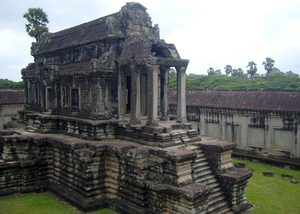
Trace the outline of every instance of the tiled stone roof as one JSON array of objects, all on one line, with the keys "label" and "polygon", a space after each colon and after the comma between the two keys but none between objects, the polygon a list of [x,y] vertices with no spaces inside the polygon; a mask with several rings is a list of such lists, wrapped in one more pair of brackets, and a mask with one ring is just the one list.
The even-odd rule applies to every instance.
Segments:
[{"label": "tiled stone roof", "polygon": [[42,39],[37,49],[34,54],[41,54],[41,53],[54,51],[58,49],[64,49],[69,47],[73,47],[82,44],[91,43],[98,39],[108,36],[109,31],[107,30],[106,23],[106,19],[109,17],[115,17],[119,13],[115,13],[104,17],[99,18],[95,20],[70,28],[54,33],[49,33],[44,36],[47,38]]},{"label": "tiled stone roof", "polygon": [[24,102],[24,90],[18,90],[6,89],[2,89],[4,90],[0,90],[0,104],[23,104]]},{"label": "tiled stone roof", "polygon": [[[186,90],[186,106],[195,106],[207,108],[220,108],[235,109],[256,110],[279,111],[300,112],[300,91],[257,90],[192,90]],[[169,94],[169,104],[173,105],[177,104],[177,93],[176,89],[170,89]]]}]

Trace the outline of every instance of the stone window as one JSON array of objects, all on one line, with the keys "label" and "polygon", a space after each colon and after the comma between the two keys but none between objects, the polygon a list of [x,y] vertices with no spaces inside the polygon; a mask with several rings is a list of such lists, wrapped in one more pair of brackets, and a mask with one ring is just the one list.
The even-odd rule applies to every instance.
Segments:
[{"label": "stone window", "polygon": [[72,89],[71,92],[71,101],[72,107],[78,107],[79,105],[79,93],[78,89]]}]

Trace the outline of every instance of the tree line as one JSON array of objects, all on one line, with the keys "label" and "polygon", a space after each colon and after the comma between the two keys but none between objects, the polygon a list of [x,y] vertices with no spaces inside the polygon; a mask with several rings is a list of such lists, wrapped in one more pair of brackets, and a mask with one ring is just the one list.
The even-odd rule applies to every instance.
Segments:
[{"label": "tree line", "polygon": [[[226,76],[234,76],[253,79],[258,77],[262,75],[257,74],[257,65],[254,61],[250,61],[246,67],[247,69],[248,67],[247,73],[244,73],[243,69],[241,68],[233,69],[231,65],[226,65],[224,69],[225,71]],[[295,77],[299,77],[299,75],[291,71],[283,72],[281,70],[274,66],[275,61],[271,58],[267,57],[265,61],[262,62],[266,71],[266,76],[270,75],[279,74],[283,74],[287,76]],[[207,71],[208,76],[209,75],[222,75],[222,74],[220,69],[214,70],[214,68],[210,67]]]},{"label": "tree line", "polygon": [[[285,90],[300,90],[300,80],[299,75],[291,71],[283,72],[281,70],[274,66],[275,61],[269,57],[264,61],[262,63],[267,73],[261,75],[257,74],[257,64],[252,61],[247,64],[246,68],[248,68],[245,74],[242,68],[233,69],[231,65],[226,65],[224,69],[225,71],[225,76],[220,69],[214,70],[211,66],[207,71],[207,75],[189,74],[186,78],[186,88],[189,89],[243,89],[258,90],[262,89]],[[170,72],[169,87],[172,88],[177,88],[176,75],[176,70],[172,68]]]},{"label": "tree line", "polygon": [[0,79],[0,89],[24,89],[24,81],[15,82],[7,79]]},{"label": "tree line", "polygon": [[[186,88],[189,89],[243,89],[258,90],[262,89],[285,90],[300,90],[300,77],[295,77],[287,76],[283,74],[279,73],[279,74],[270,75],[266,76],[260,76],[252,80],[248,78],[243,78],[235,76],[217,75],[207,75],[199,77],[191,76],[186,76]],[[176,76],[171,76],[169,79],[169,87],[173,89],[177,87],[177,81]]]}]

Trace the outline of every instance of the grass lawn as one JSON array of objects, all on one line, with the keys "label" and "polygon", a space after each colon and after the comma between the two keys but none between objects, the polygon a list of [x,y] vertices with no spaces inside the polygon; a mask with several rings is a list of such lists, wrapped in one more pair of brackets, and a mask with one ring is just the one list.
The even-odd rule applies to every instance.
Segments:
[{"label": "grass lawn", "polygon": [[[254,168],[253,176],[249,180],[247,189],[248,189],[246,196],[248,201],[260,207],[250,213],[252,214],[300,214],[300,183],[295,184],[290,181],[292,179],[285,179],[281,177],[281,174],[285,174],[292,175],[294,179],[300,181],[300,171],[291,170],[264,164],[256,163],[234,159],[232,161],[233,163],[238,162],[246,163],[245,169],[249,169],[250,166]],[[274,177],[268,177],[263,175],[264,171],[274,171]]]},{"label": "grass lawn", "polygon": [[[295,184],[281,177],[281,174],[293,175],[293,179],[300,180],[300,171],[291,170],[268,165],[233,159],[232,162],[241,162],[246,163],[246,170],[250,167],[254,168],[253,176],[249,180],[248,185],[247,200],[260,207],[250,213],[252,214],[300,214],[300,183]],[[39,194],[19,195],[8,197],[4,197],[0,199],[0,213],[11,214],[29,214],[37,213],[50,214],[57,213],[55,214],[81,213],[81,212],[53,198],[51,193],[46,192]],[[106,209],[102,209],[89,214],[116,214],[116,212]],[[274,177],[267,177],[263,175],[263,171],[272,171],[275,173]]]},{"label": "grass lawn", "polygon": [[[0,213],[3,214],[35,214],[33,213],[40,214],[76,214],[83,213],[76,209],[73,209],[64,203],[57,200],[53,198],[51,193],[45,192],[46,193],[35,194],[23,195],[19,195],[10,197],[0,198]],[[88,214],[118,214],[110,209],[103,209],[93,212]]]}]

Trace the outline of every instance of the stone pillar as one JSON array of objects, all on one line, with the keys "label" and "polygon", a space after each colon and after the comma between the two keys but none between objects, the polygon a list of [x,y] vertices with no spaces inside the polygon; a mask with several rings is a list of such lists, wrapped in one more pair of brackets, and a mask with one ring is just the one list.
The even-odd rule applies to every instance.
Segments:
[{"label": "stone pillar", "polygon": [[186,67],[182,66],[183,67],[176,67],[177,75],[177,122],[187,122],[186,117],[186,72]]},{"label": "stone pillar", "polygon": [[29,81],[28,80],[24,80],[25,84],[25,92],[24,90],[25,94],[25,105],[28,105],[29,97],[28,99],[29,95]]},{"label": "stone pillar", "polygon": [[158,87],[158,79],[159,65],[151,65],[151,66],[148,70],[147,89],[148,93],[146,94],[148,95],[147,100],[147,105],[148,103],[147,110],[147,125],[156,126],[158,125],[157,116],[157,107]]},{"label": "stone pillar", "polygon": [[135,125],[140,123],[140,73],[136,70],[135,66],[131,66],[131,107],[130,111],[131,115],[130,120],[130,124]]},{"label": "stone pillar", "polygon": [[160,120],[166,121],[168,120],[169,108],[169,99],[168,95],[169,87],[169,73],[170,67],[166,67],[161,70],[161,115],[162,113]]}]

